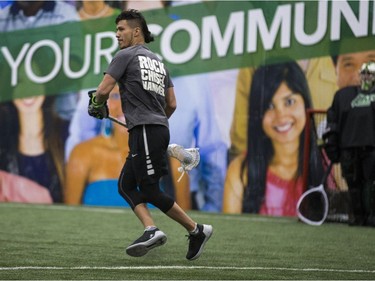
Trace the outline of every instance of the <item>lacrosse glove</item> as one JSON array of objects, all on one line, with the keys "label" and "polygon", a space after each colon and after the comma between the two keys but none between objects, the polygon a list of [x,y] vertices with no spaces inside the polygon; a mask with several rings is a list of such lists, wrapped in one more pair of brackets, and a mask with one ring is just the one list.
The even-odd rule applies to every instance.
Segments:
[{"label": "lacrosse glove", "polygon": [[107,104],[107,102],[99,103],[96,102],[96,99],[95,90],[92,90],[88,92],[89,97],[88,114],[98,119],[108,118],[109,114],[109,110]]}]

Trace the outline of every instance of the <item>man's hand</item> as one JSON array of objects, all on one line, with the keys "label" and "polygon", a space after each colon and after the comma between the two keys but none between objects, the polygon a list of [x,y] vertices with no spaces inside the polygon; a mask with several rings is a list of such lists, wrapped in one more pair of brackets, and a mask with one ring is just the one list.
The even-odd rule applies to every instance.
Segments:
[{"label": "man's hand", "polygon": [[92,90],[88,92],[89,98],[88,113],[89,115],[99,119],[108,118],[109,114],[109,110],[106,102],[102,103],[97,103],[95,93],[97,92],[94,90]]}]

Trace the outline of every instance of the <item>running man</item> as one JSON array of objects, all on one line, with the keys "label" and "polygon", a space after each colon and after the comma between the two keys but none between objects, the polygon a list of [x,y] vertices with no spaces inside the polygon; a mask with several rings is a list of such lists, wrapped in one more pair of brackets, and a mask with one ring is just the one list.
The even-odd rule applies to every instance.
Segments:
[{"label": "running man", "polygon": [[[114,57],[96,91],[89,91],[90,99],[88,111],[91,116],[101,119],[108,117],[108,108],[106,103],[110,93],[117,82],[119,86],[123,109],[129,133],[129,154],[120,175],[118,185],[121,196],[127,201],[145,229],[143,235],[126,248],[126,253],[131,256],[138,257],[145,255],[151,249],[164,244],[168,238],[164,232],[157,228],[147,206],[148,202],[157,207],[169,217],[183,226],[189,232],[189,246],[186,258],[190,260],[197,259],[201,254],[204,246],[213,233],[212,225],[199,224],[189,217],[177,203],[159,188],[159,179],[167,173],[167,151],[170,138],[168,119],[177,108],[173,85],[168,71],[164,64],[145,44],[154,40],[141,13],[136,10],[128,10],[122,12],[116,19],[116,37],[119,44],[120,50]],[[169,154],[175,150],[168,150]]]}]

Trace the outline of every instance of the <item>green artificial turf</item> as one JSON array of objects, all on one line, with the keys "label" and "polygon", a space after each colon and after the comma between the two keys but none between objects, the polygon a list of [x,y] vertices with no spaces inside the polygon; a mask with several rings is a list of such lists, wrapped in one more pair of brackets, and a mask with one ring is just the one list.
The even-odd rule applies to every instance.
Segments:
[{"label": "green artificial turf", "polygon": [[167,234],[168,240],[164,246],[156,248],[143,257],[135,258],[126,255],[124,249],[143,233],[143,228],[130,209],[117,208],[73,207],[62,205],[45,206],[28,204],[0,203],[0,280],[9,280],[249,280],[375,280],[375,228],[363,227],[351,227],[345,224],[326,223],[321,226],[310,226],[299,222],[294,218],[275,218],[253,215],[228,215],[197,212],[189,212],[192,218],[198,222],[212,224],[214,228],[213,236],[206,245],[205,251],[198,260],[190,261],[185,259],[188,243],[185,230],[158,210],[151,210],[157,226]]}]

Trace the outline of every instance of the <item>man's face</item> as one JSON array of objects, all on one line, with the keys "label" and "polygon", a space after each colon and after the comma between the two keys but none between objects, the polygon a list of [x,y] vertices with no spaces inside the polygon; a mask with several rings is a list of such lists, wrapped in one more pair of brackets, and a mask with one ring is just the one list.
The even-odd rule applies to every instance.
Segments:
[{"label": "man's face", "polygon": [[373,51],[368,51],[355,53],[343,54],[338,56],[336,65],[337,83],[339,89],[349,86],[359,85],[360,83],[359,71],[363,63],[370,61],[375,61],[375,50],[371,50]]},{"label": "man's face", "polygon": [[116,37],[118,41],[119,47],[120,49],[124,49],[135,44],[135,36],[136,38],[138,34],[137,31],[138,27],[134,28],[132,28],[129,24],[127,20],[122,20],[118,22],[116,29],[117,29],[116,33]]}]

